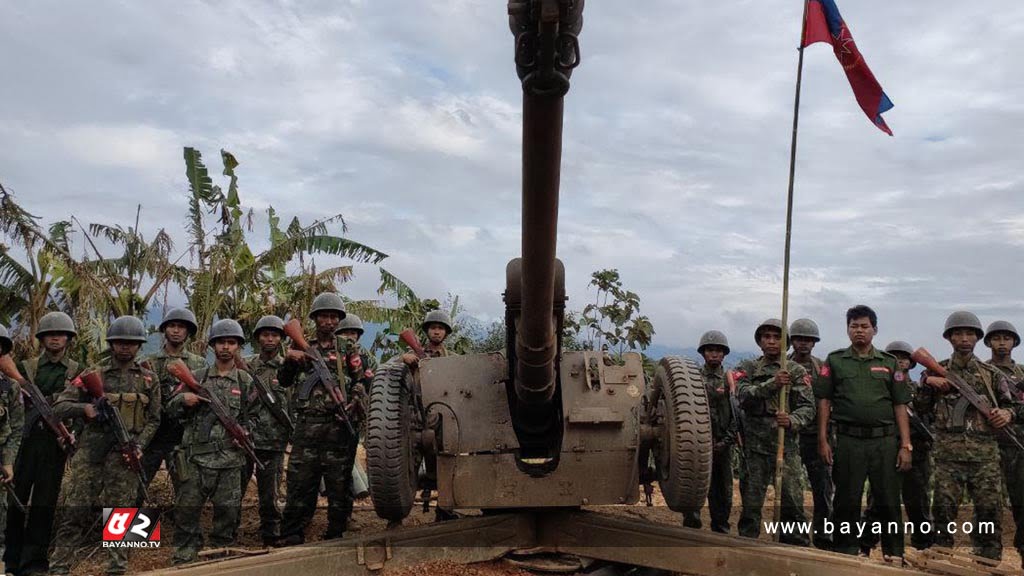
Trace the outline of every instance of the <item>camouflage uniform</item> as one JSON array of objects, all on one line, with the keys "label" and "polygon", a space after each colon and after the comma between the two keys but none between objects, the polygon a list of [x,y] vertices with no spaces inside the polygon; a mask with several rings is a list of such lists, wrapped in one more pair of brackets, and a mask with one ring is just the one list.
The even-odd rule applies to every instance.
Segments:
[{"label": "camouflage uniform", "polygon": [[[941,546],[953,547],[953,535],[946,532],[947,524],[957,519],[958,507],[965,489],[973,502],[975,529],[971,536],[974,554],[1000,560],[1002,553],[1001,509],[999,447],[994,431],[989,425],[986,418],[968,404],[954,388],[944,394],[922,382],[921,391],[914,403],[919,413],[933,417],[935,421],[934,474],[933,514],[936,532],[935,543]],[[949,372],[959,375],[981,395],[1002,408],[1012,409],[1018,422],[1022,415],[1020,405],[1013,401],[1006,380],[999,371],[973,356],[965,362],[953,358],[941,362]],[[992,522],[995,528],[992,533],[981,533],[980,522]],[[958,413],[966,407],[961,420]]]},{"label": "camouflage uniform", "polygon": [[181,354],[172,354],[163,349],[146,358],[144,363],[155,372],[161,385],[164,404],[160,426],[144,455],[142,464],[146,482],[151,482],[163,463],[165,462],[176,495],[178,487],[178,479],[175,473],[172,455],[182,440],[183,428],[181,423],[171,416],[166,405],[173,396],[173,392],[179,383],[166,369],[167,364],[174,360],[182,360],[192,373],[206,367],[207,363],[204,357],[184,349]]},{"label": "camouflage uniform", "polygon": [[[1014,536],[1014,546],[1024,558],[1024,454],[1001,435],[998,438],[1004,486],[1009,498],[1016,529]],[[1008,364],[990,364],[999,369],[1010,381],[1010,390],[1011,394],[1017,402],[1024,402],[1024,367],[1012,361]],[[1024,427],[1019,420],[1013,424],[1018,439],[1024,438]]]},{"label": "camouflage uniform", "polygon": [[[713,446],[711,480],[708,496],[708,505],[711,518],[711,529],[716,532],[728,533],[730,528],[729,520],[732,504],[733,481],[731,456],[732,447],[735,443],[735,431],[732,426],[732,414],[729,392],[726,382],[724,369],[720,366],[711,370],[706,364],[702,370],[702,376],[705,383],[711,416]],[[683,526],[700,529],[702,526],[700,510],[684,513]]]},{"label": "camouflage uniform", "polygon": [[[258,471],[251,459],[246,459],[246,465],[242,468],[241,484],[243,496],[255,471],[256,474],[261,534],[265,544],[278,538],[281,513],[278,503],[279,489],[285,449],[289,439],[287,427],[277,420],[266,406],[254,383],[248,398],[251,434],[257,456],[266,468]],[[258,354],[245,360],[252,374],[270,389],[278,405],[288,412],[286,390],[278,385],[277,372],[281,366],[283,358],[280,354],[264,362]]]},{"label": "camouflage uniform", "polygon": [[[813,424],[802,429],[799,436],[800,454],[802,463],[807,473],[808,482],[812,492],[813,502],[813,525],[814,533],[813,540],[816,547],[828,550],[831,546],[831,535],[825,534],[823,527],[826,519],[830,519],[832,515],[833,483],[831,466],[820,457],[817,451],[817,427],[816,423],[817,411],[815,406],[815,412],[812,420]],[[801,364],[815,380],[818,377],[823,361],[811,354],[808,361]]]},{"label": "camouflage uniform", "polygon": [[[69,476],[62,495],[63,515],[56,536],[54,549],[50,559],[50,574],[67,574],[79,558],[77,552],[80,547],[89,544],[88,540],[104,507],[135,506],[138,492],[138,476],[126,466],[109,424],[94,420],[86,423],[81,436],[78,448],[71,461]],[[140,447],[145,447],[151,440],[160,422],[161,390],[155,374],[133,361],[124,371],[108,361],[97,368],[102,377],[106,396],[114,408],[119,410],[127,430]],[[59,396],[53,410],[60,418],[84,418],[84,406],[92,401],[83,390],[69,384]],[[127,568],[127,549],[107,548],[109,557],[107,574],[124,574]]]},{"label": "camouflage uniform", "polygon": [[[15,462],[22,439],[25,412],[18,383],[0,374],[0,464],[11,464]],[[7,496],[0,496],[0,527],[6,526],[7,518],[8,500]],[[4,533],[0,530],[0,556],[4,554],[5,544]]]},{"label": "camouflage uniform", "polygon": [[[742,511],[738,526],[739,535],[756,539],[760,534],[762,510],[767,488],[774,481],[778,426],[775,420],[778,407],[778,390],[775,384],[775,373],[781,369],[779,362],[762,357],[742,362],[737,368],[737,395],[744,412],[744,452],[746,464],[746,480],[742,489]],[[803,504],[798,435],[800,430],[813,424],[814,408],[810,376],[800,364],[786,363],[792,379],[788,400],[788,412],[793,426],[785,433],[784,470],[781,499],[776,495],[777,502],[781,503],[781,522],[806,522]],[[807,534],[781,534],[780,542],[805,546],[810,543]]]}]

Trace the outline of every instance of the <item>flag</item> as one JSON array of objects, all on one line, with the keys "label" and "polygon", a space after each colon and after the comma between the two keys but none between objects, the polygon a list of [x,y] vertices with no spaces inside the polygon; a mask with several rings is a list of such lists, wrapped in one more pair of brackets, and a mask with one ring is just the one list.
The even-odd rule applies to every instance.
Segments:
[{"label": "flag", "polygon": [[802,48],[818,42],[826,42],[832,45],[835,55],[844,69],[858,103],[866,115],[878,128],[891,136],[892,132],[882,117],[883,113],[891,109],[893,105],[868,67],[838,9],[834,0],[807,0],[805,25]]}]

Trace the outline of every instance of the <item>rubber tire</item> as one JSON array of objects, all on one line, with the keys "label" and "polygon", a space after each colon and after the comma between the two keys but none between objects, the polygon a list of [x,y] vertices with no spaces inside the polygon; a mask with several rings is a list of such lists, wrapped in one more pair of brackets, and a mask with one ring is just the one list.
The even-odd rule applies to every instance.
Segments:
[{"label": "rubber tire", "polygon": [[408,516],[414,503],[421,457],[415,441],[417,423],[423,421],[414,405],[413,388],[413,376],[404,364],[397,362],[383,366],[377,373],[371,385],[365,445],[369,488],[375,511],[380,518],[390,521],[399,521]]},{"label": "rubber tire", "polygon": [[662,391],[659,407],[663,429],[659,447],[655,449],[656,470],[659,486],[668,507],[675,512],[685,512],[699,510],[705,503],[710,483],[713,447],[710,414],[706,391],[700,369],[693,361],[677,356],[665,356],[658,362],[653,383],[653,387],[660,387]]}]

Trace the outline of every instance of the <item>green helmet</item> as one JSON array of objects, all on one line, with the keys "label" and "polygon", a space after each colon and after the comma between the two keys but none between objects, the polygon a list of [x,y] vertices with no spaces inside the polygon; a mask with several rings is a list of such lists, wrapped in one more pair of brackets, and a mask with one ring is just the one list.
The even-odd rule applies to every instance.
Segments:
[{"label": "green helmet", "polygon": [[207,339],[208,345],[212,345],[219,339],[233,337],[238,339],[240,345],[245,344],[246,340],[243,329],[239,323],[232,319],[222,319],[213,323],[209,330]]},{"label": "green helmet", "polygon": [[313,319],[317,313],[324,311],[334,311],[338,313],[341,319],[344,319],[346,315],[344,304],[340,296],[334,293],[321,293],[314,298],[308,318]]},{"label": "green helmet", "polygon": [[427,313],[421,326],[425,332],[430,324],[435,323],[441,324],[446,330],[446,334],[450,334],[452,331],[451,317],[447,313],[441,310],[434,310]]},{"label": "green helmet", "polygon": [[[913,354],[914,350],[912,346],[908,342],[902,341],[893,341],[886,346],[885,350],[887,353],[894,354],[897,352],[904,353],[910,356]],[[918,364],[912,358],[910,368],[913,369]]]},{"label": "green helmet", "polygon": [[144,343],[147,341],[148,334],[145,326],[139,318],[127,315],[116,318],[109,326],[106,333],[106,340],[108,343],[112,341],[126,341]]},{"label": "green helmet", "polygon": [[719,346],[725,349],[726,356],[730,353],[730,349],[726,335],[718,330],[711,330],[704,333],[699,340],[699,344],[697,349],[698,353],[703,354],[704,348],[708,346]]},{"label": "green helmet", "polygon": [[279,317],[275,315],[264,315],[258,321],[253,332],[253,338],[258,338],[259,334],[262,330],[275,330],[283,336],[284,332],[284,321]]},{"label": "green helmet", "polygon": [[817,324],[812,320],[805,318],[801,318],[796,320],[791,324],[788,336],[791,338],[794,337],[803,337],[813,339],[815,342],[820,341],[820,334]]},{"label": "green helmet", "polygon": [[976,333],[978,338],[982,339],[985,335],[980,319],[974,314],[967,311],[956,311],[949,315],[945,323],[943,338],[948,339],[951,331],[958,328],[966,328],[973,329]]},{"label": "green helmet", "polygon": [[35,338],[40,338],[44,335],[50,333],[64,333],[68,334],[69,338],[76,336],[77,334],[73,320],[65,312],[50,312],[46,314],[40,319],[38,327],[35,334]]},{"label": "green helmet", "polygon": [[0,356],[8,354],[13,348],[13,342],[9,334],[8,330],[5,325],[0,324]]},{"label": "green helmet", "polygon": [[774,318],[770,318],[765,320],[756,328],[754,333],[755,343],[759,344],[760,336],[762,331],[767,328],[774,328],[782,332],[783,326],[781,320]]},{"label": "green helmet", "polygon": [[1012,335],[1014,340],[1014,347],[1019,346],[1021,342],[1021,337],[1011,322],[1001,320],[997,320],[989,325],[984,337],[984,341],[985,345],[990,347],[990,340],[993,335],[998,332],[1006,332]]},{"label": "green helmet", "polygon": [[355,314],[347,314],[344,319],[342,319],[334,333],[338,333],[347,330],[355,330],[359,336],[363,336],[364,330],[363,325],[360,317]]},{"label": "green helmet", "polygon": [[186,324],[190,338],[198,332],[198,326],[195,314],[186,308],[173,308],[166,313],[158,327],[158,332],[163,332],[168,323],[176,321]]}]

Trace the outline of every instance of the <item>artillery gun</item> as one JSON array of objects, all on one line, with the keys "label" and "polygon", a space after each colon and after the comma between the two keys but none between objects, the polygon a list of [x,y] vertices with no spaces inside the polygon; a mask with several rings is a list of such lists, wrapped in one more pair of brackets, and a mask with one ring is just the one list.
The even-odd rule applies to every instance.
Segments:
[{"label": "artillery gun", "polygon": [[505,296],[506,352],[423,359],[415,372],[399,361],[386,364],[378,372],[371,388],[365,445],[370,488],[377,515],[396,522],[410,513],[419,486],[420,461],[428,461],[427,489],[436,486],[440,509],[537,509],[637,503],[641,481],[657,480],[669,507],[679,512],[701,507],[706,496],[710,475],[711,449],[710,414],[699,370],[690,360],[668,356],[659,362],[653,382],[646,384],[640,354],[626,353],[622,365],[599,351],[562,351],[561,337],[565,305],[564,267],[556,252],[564,95],[569,91],[571,73],[580,63],[579,37],[584,0],[509,0],[510,27],[515,37],[515,64],[523,88],[522,256],[507,263]]}]

